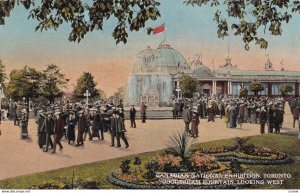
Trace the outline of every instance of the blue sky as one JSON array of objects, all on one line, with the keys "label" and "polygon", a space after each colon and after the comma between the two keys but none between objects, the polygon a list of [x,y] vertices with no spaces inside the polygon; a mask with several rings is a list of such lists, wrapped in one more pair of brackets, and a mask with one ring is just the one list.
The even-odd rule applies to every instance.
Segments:
[{"label": "blue sky", "polygon": [[[145,30],[129,33],[129,42],[125,45],[122,44],[116,45],[114,40],[111,34],[115,25],[114,21],[105,22],[104,31],[97,31],[87,34],[85,39],[79,44],[68,41],[68,35],[71,30],[67,24],[60,27],[58,31],[34,32],[37,22],[32,20],[27,20],[28,12],[21,7],[15,8],[11,17],[7,18],[5,26],[0,26],[0,57],[9,70],[27,65],[42,69],[48,64],[54,63],[59,65],[66,74],[71,78],[71,82],[75,82],[79,75],[84,71],[91,71],[94,75],[100,88],[104,89],[108,95],[112,94],[115,89],[123,85],[127,80],[135,60],[136,54],[147,46],[157,47],[166,35],[168,43],[185,56],[187,60],[192,59],[196,54],[203,53],[203,57],[204,63],[209,64],[213,59],[215,62],[215,67],[224,63],[224,60],[227,54],[227,46],[230,45],[230,54],[233,60],[233,63],[238,65],[240,69],[262,69],[266,58],[265,54],[269,54],[272,61],[277,68],[282,68],[278,66],[282,59],[286,69],[300,70],[299,64],[300,60],[298,56],[300,49],[300,18],[297,14],[288,25],[284,25],[283,35],[279,37],[274,37],[266,36],[270,43],[268,50],[262,50],[256,46],[252,45],[250,51],[245,51],[241,37],[237,37],[231,36],[223,40],[217,38],[216,29],[216,25],[213,21],[213,18],[215,9],[208,7],[201,8],[184,5],[182,0],[162,0],[159,8],[161,12],[162,16],[159,20],[147,23],[149,27],[155,27],[165,22],[166,28],[166,32],[161,34],[148,36]],[[111,73],[117,75],[112,79]]]}]

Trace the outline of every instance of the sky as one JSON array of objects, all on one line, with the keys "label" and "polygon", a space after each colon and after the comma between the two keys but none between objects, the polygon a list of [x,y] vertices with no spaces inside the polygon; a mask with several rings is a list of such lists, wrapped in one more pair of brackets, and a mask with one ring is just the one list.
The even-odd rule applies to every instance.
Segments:
[{"label": "sky", "polygon": [[156,21],[147,22],[147,27],[155,27],[165,23],[166,28],[166,32],[156,35],[147,35],[146,29],[136,32],[130,32],[128,41],[125,45],[121,43],[116,45],[115,41],[111,35],[115,25],[115,21],[110,21],[105,23],[103,31],[97,31],[87,34],[85,38],[80,44],[68,41],[68,36],[72,28],[65,24],[56,31],[53,30],[41,32],[34,32],[38,22],[33,20],[27,20],[28,11],[21,7],[16,7],[4,26],[0,26],[0,58],[6,67],[8,73],[13,69],[19,69],[27,65],[35,68],[39,70],[45,69],[47,64],[57,64],[70,80],[68,87],[68,91],[72,90],[77,79],[83,72],[91,72],[98,84],[98,88],[104,90],[107,96],[111,95],[120,87],[125,85],[128,80],[136,58],[137,54],[148,46],[156,48],[165,37],[172,47],[178,51],[189,61],[193,59],[196,55],[202,53],[203,59],[203,63],[207,65],[211,68],[216,68],[226,62],[228,44],[233,64],[238,65],[239,69],[244,70],[258,70],[263,69],[268,54],[276,70],[281,70],[280,62],[283,61],[285,70],[293,70],[300,71],[300,16],[295,15],[289,24],[283,25],[283,35],[277,37],[265,36],[269,42],[269,46],[267,50],[261,49],[257,46],[251,45],[250,51],[245,51],[241,37],[231,35],[224,39],[218,39],[216,31],[217,27],[213,20],[215,10],[209,7],[202,8],[189,6],[184,5],[182,0],[162,0],[159,9],[162,16]]}]

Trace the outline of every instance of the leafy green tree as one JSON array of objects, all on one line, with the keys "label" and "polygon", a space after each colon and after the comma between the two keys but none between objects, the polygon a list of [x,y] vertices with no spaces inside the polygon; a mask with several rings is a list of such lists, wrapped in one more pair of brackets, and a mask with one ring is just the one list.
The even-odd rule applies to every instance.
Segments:
[{"label": "leafy green tree", "polygon": [[91,98],[96,97],[98,97],[100,94],[98,89],[96,88],[97,84],[94,80],[94,78],[92,74],[88,72],[84,72],[81,76],[77,81],[77,84],[73,92],[74,96],[77,98],[85,98],[84,94],[86,91],[87,90],[89,91],[90,95]]},{"label": "leafy green tree", "polygon": [[27,100],[27,105],[29,101],[29,98],[34,98],[39,96],[39,89],[40,83],[42,79],[42,73],[38,71],[33,68],[25,66],[23,69],[19,70],[12,70],[9,76],[10,79],[8,85],[7,83],[6,93],[7,97],[11,98],[15,100],[21,100],[24,96]]},{"label": "leafy green tree", "polygon": [[245,88],[243,86],[240,90],[240,96],[243,97],[244,97],[248,96],[248,90]]},{"label": "leafy green tree", "polygon": [[229,35],[230,27],[236,36],[242,36],[242,39],[245,44],[245,49],[249,50],[250,46],[248,45],[253,42],[261,47],[266,49],[268,46],[268,41],[265,40],[263,34],[269,33],[270,35],[277,36],[281,35],[283,31],[281,26],[285,23],[289,23],[292,18],[292,14],[300,14],[300,1],[298,0],[293,1],[285,0],[249,0],[251,1],[233,0],[222,1],[216,0],[187,0],[184,2],[188,5],[197,6],[203,6],[208,4],[212,7],[217,8],[215,15],[214,20],[217,24],[217,33],[219,38],[223,38]]},{"label": "leafy green tree", "polygon": [[54,102],[55,98],[60,97],[61,97],[63,93],[62,89],[67,87],[66,86],[66,85],[69,80],[65,78],[65,74],[62,73],[57,65],[53,64],[47,66],[46,70],[43,71],[43,78],[40,83],[39,92],[39,94],[45,97],[52,103]]},{"label": "leafy green tree", "polygon": [[196,91],[196,87],[197,83],[196,79],[193,78],[189,76],[185,75],[181,77],[179,81],[179,86],[182,92],[183,96],[189,98],[193,97],[193,93]]},{"label": "leafy green tree", "polygon": [[[103,30],[104,21],[116,19],[117,23],[112,34],[117,43],[121,42],[126,43],[128,36],[128,29],[131,31],[138,31],[146,26],[146,22],[150,20],[156,20],[160,15],[158,8],[160,4],[157,0],[95,0],[91,3],[84,3],[80,0],[44,0],[40,3],[36,3],[32,0],[8,0],[4,1],[0,1],[0,25],[4,25],[6,18],[10,16],[16,4],[20,4],[30,11],[29,18],[39,21],[36,30],[46,30],[53,29],[57,30],[63,23],[69,24],[72,30],[69,35],[69,41],[80,42],[85,36],[89,32],[97,30]],[[184,4],[189,5],[202,7],[208,5],[212,7],[216,10],[214,20],[217,25],[217,33],[219,38],[223,38],[229,35],[231,27],[234,36],[242,36],[242,39],[245,44],[245,49],[249,50],[250,46],[249,44],[253,42],[263,48],[268,48],[268,41],[263,37],[267,32],[274,36],[278,36],[282,34],[282,25],[289,22],[292,18],[292,16],[300,13],[300,0],[291,1],[287,0],[251,0],[247,1],[237,0],[228,0],[224,1],[216,0],[185,0]]]},{"label": "leafy green tree", "polygon": [[0,1],[0,25],[4,25],[6,17],[9,17],[16,4],[21,3],[24,7],[30,11],[29,18],[37,20],[39,24],[37,25],[36,30],[47,30],[52,29],[56,30],[64,23],[69,24],[72,29],[71,33],[69,35],[69,41],[80,42],[85,36],[89,32],[97,30],[103,30],[104,21],[116,19],[117,23],[113,32],[113,36],[117,43],[122,42],[126,43],[128,36],[127,30],[128,28],[132,31],[137,31],[145,27],[147,20],[155,20],[161,15],[156,7],[160,4],[155,0],[95,0],[91,3],[87,3],[86,1],[76,0],[43,0],[40,4],[33,0],[7,0],[5,1]]},{"label": "leafy green tree", "polygon": [[294,91],[293,87],[289,85],[284,84],[280,86],[280,91],[283,97],[284,96],[288,94],[288,93],[292,93]]},{"label": "leafy green tree", "polygon": [[256,97],[258,94],[258,92],[260,92],[264,90],[264,88],[260,82],[255,81],[250,84],[250,88],[251,92],[253,92],[255,95]]},{"label": "leafy green tree", "polygon": [[5,66],[0,59],[0,83],[2,84],[5,80],[6,79]]}]

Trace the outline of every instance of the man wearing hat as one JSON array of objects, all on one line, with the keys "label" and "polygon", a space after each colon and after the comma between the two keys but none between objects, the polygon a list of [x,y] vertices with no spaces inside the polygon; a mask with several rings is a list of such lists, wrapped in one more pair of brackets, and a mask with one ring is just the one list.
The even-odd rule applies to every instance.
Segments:
[{"label": "man wearing hat", "polygon": [[111,119],[111,146],[113,147],[115,145],[114,142],[116,136],[117,143],[117,147],[121,147],[120,140],[121,139],[123,140],[126,146],[124,147],[127,148],[129,147],[129,144],[125,136],[125,127],[123,119],[119,116],[119,111],[114,111],[113,115]]},{"label": "man wearing hat", "polygon": [[21,112],[20,122],[21,132],[21,139],[23,139],[28,137],[28,115],[26,109],[22,109]]},{"label": "man wearing hat", "polygon": [[87,133],[89,136],[89,141],[92,141],[92,136],[91,129],[93,126],[93,109],[87,109],[86,111],[86,115],[87,125],[84,132],[84,142],[86,139]]},{"label": "man wearing hat", "polygon": [[142,123],[146,123],[146,111],[147,107],[144,102],[142,102],[140,108],[141,117],[142,119]]},{"label": "man wearing hat", "polygon": [[268,133],[273,133],[274,127],[274,123],[275,119],[274,114],[274,110],[272,102],[270,102],[269,104],[268,102],[267,112],[268,128]]},{"label": "man wearing hat", "polygon": [[77,144],[76,146],[84,145],[83,138],[83,134],[87,126],[87,121],[85,115],[84,116],[83,111],[79,111],[78,114],[79,114],[78,123],[78,131],[77,140]]},{"label": "man wearing hat", "polygon": [[56,149],[57,143],[62,151],[63,147],[60,141],[63,136],[64,128],[64,122],[60,115],[62,114],[60,113],[62,112],[58,111],[56,112],[55,113],[55,120],[54,118],[55,122],[54,133],[54,138],[53,151],[51,152],[52,154],[56,153]]},{"label": "man wearing hat", "polygon": [[260,126],[260,133],[263,134],[265,133],[265,125],[267,121],[267,112],[265,108],[265,106],[262,106],[259,112]]},{"label": "man wearing hat", "polygon": [[274,110],[274,125],[275,133],[280,133],[280,129],[282,121],[282,118],[281,111],[278,106],[277,104],[273,106],[275,107]]},{"label": "man wearing hat", "polygon": [[183,118],[185,125],[185,130],[188,134],[190,131],[189,127],[191,120],[192,116],[190,106],[188,105],[186,105],[186,107],[183,111]]},{"label": "man wearing hat", "polygon": [[195,137],[194,138],[198,137],[198,132],[199,134],[198,127],[200,122],[199,117],[197,113],[197,110],[194,110],[192,114],[191,121],[191,137]]},{"label": "man wearing hat", "polygon": [[46,126],[45,130],[46,132],[46,148],[45,146],[44,152],[47,152],[48,150],[49,145],[50,145],[52,149],[53,147],[53,143],[51,137],[52,133],[53,135],[54,127],[54,120],[52,116],[52,111],[48,111],[47,113]]},{"label": "man wearing hat", "polygon": [[[98,109],[95,108],[94,111],[95,112],[94,115],[93,124],[93,128],[92,137],[98,137],[99,140],[104,140],[103,129],[103,117],[101,117],[101,115]],[[99,134],[100,131],[100,136]],[[100,137],[101,134],[101,139]]]},{"label": "man wearing hat", "polygon": [[74,145],[75,141],[75,131],[76,119],[75,112],[73,110],[69,110],[69,115],[67,119],[66,118],[67,128],[67,136],[68,142],[70,145],[71,140],[72,141]]},{"label": "man wearing hat", "polygon": [[135,110],[134,105],[131,105],[130,112],[130,117],[131,127],[136,128],[136,124],[135,120],[136,114],[136,108]]},{"label": "man wearing hat", "polygon": [[44,145],[46,145],[46,137],[47,139],[46,132],[46,118],[44,114],[44,111],[43,110],[39,110],[38,113],[38,118],[36,122],[37,124],[38,130],[37,134],[38,132],[38,144],[40,148],[43,148]]}]

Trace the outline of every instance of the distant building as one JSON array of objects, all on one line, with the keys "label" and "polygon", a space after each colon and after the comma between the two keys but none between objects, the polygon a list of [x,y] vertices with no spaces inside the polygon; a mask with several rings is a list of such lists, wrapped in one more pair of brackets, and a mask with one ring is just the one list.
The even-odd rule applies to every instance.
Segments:
[{"label": "distant building", "polygon": [[163,41],[156,50],[149,47],[139,53],[136,60],[127,88],[127,96],[125,100],[128,104],[139,104],[143,101],[151,107],[163,106],[174,98],[182,97],[179,85],[179,80],[184,74],[195,78],[198,82],[195,96],[210,95],[218,96],[222,95],[224,96],[228,95],[239,96],[240,88],[244,87],[249,91],[249,95],[254,95],[250,90],[250,82],[257,81],[262,83],[264,90],[258,93],[260,96],[277,96],[281,95],[280,90],[280,86],[284,84],[292,86],[294,90],[290,95],[295,96],[299,96],[300,71],[285,71],[283,68],[279,71],[274,70],[272,62],[268,59],[262,70],[239,70],[238,66],[231,63],[231,58],[227,57],[224,65],[220,65],[217,70],[211,69],[207,66],[203,64],[202,60],[199,56],[193,60],[189,64],[185,58],[169,44]]}]

